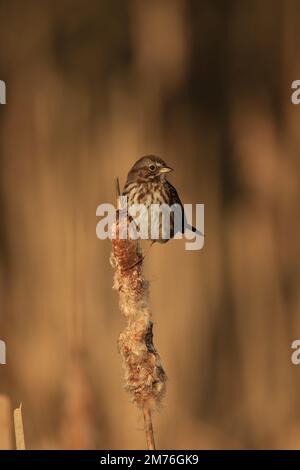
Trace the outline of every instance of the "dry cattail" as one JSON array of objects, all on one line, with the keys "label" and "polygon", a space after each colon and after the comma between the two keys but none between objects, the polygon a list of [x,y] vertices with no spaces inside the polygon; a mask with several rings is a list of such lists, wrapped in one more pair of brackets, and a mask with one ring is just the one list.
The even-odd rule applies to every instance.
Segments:
[{"label": "dry cattail", "polygon": [[26,449],[25,445],[24,430],[23,426],[22,409],[22,403],[20,403],[20,406],[14,410],[14,425],[15,429],[16,449],[19,450],[24,450]]},{"label": "dry cattail", "polygon": [[154,448],[154,443],[151,416],[151,411],[158,408],[165,391],[166,375],[162,367],[159,355],[153,344],[153,328],[152,317],[148,302],[149,284],[145,279],[142,272],[142,262],[131,268],[139,259],[141,255],[138,241],[130,239],[119,239],[120,230],[127,230],[128,220],[124,217],[120,217],[115,226],[112,244],[111,264],[115,268],[114,283],[113,288],[119,291],[119,304],[121,312],[127,320],[127,326],[121,333],[118,341],[119,351],[122,358],[125,375],[125,389],[130,393],[134,403],[143,410],[148,449]]}]

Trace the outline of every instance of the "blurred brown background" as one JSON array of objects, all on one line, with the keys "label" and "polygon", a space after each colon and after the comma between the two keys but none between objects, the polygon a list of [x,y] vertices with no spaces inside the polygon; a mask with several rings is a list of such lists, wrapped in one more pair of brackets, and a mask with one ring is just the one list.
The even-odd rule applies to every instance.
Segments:
[{"label": "blurred brown background", "polygon": [[291,81],[300,78],[300,3],[296,0],[150,0],[0,0],[0,78],[7,83],[7,104],[0,107],[0,338],[7,342],[7,366],[0,366],[0,393],[9,394],[15,407],[22,401],[27,448],[145,448],[142,418],[122,389],[122,369],[115,342],[125,323],[118,311],[117,295],[112,289],[112,270],[109,264],[110,242],[96,239],[96,207],[103,202],[115,203],[114,176],[118,174],[123,185],[129,166],[144,153],[157,153],[177,170],[171,178],[185,203],[205,203],[205,247],[201,252],[184,251],[184,241],[172,241],[166,245],[153,247],[146,263],[155,322],[155,342],[169,378],[164,405],[154,419],[158,448],[300,448],[300,369],[291,364],[291,341],[300,337],[299,182],[300,109],[290,103]]}]

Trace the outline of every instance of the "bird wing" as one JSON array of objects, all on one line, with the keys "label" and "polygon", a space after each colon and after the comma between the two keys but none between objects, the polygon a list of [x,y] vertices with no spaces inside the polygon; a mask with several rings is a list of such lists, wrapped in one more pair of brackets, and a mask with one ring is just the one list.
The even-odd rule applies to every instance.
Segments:
[{"label": "bird wing", "polygon": [[171,196],[172,204],[179,204],[182,208],[183,210],[183,206],[180,199],[178,194],[175,188],[172,184],[167,181],[166,183]]},{"label": "bird wing", "polygon": [[[175,188],[172,184],[167,181],[166,182],[170,196],[171,204],[169,205],[177,204],[181,207],[182,215],[182,233],[184,233],[185,222],[185,218],[184,209],[181,201],[176,189]],[[171,213],[172,221],[174,224],[174,216],[173,212]]]},{"label": "bird wing", "polygon": [[[172,184],[167,181],[168,189],[169,189],[172,202],[172,204],[178,204],[181,206],[182,212],[182,233],[184,233],[185,227],[200,236],[204,236],[204,234],[196,228],[188,223],[188,222],[185,215],[184,209],[176,189],[175,188]],[[173,213],[171,216],[174,218]]]}]

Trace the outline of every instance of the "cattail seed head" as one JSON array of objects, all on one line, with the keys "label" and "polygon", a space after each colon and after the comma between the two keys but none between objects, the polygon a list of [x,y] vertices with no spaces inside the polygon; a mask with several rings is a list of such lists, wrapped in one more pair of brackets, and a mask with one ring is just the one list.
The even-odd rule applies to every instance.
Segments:
[{"label": "cattail seed head", "polygon": [[128,222],[121,217],[114,228],[115,234],[112,243],[111,263],[115,270],[113,288],[119,291],[119,304],[121,312],[127,320],[127,325],[119,337],[118,346],[123,362],[125,382],[125,388],[131,395],[133,402],[138,406],[142,408],[156,409],[160,404],[165,391],[166,381],[166,375],[162,367],[159,355],[153,344],[153,328],[152,317],[149,305],[149,284],[145,279],[142,272],[142,262],[131,268],[141,257],[138,241],[129,238],[124,240],[118,237],[123,224]]}]

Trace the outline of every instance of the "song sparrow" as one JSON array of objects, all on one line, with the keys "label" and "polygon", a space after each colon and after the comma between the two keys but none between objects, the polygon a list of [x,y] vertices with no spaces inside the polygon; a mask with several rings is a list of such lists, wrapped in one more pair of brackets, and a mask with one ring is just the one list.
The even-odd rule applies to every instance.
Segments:
[{"label": "song sparrow", "polygon": [[[128,212],[133,204],[142,204],[148,209],[149,233],[148,238],[153,242],[165,243],[170,239],[178,232],[184,233],[185,228],[202,235],[203,234],[187,223],[182,204],[176,190],[166,178],[166,174],[173,170],[160,158],[153,155],[148,155],[139,159],[132,167],[128,174],[126,183],[121,196],[127,196]],[[176,225],[174,222],[174,212],[170,212],[170,226],[166,231],[162,225],[162,217],[159,216],[156,220],[153,220],[153,214],[150,210],[151,204],[166,204],[171,207],[175,204],[180,213],[181,220],[178,227],[176,218]],[[158,225],[158,236],[153,239],[151,227]]]}]

